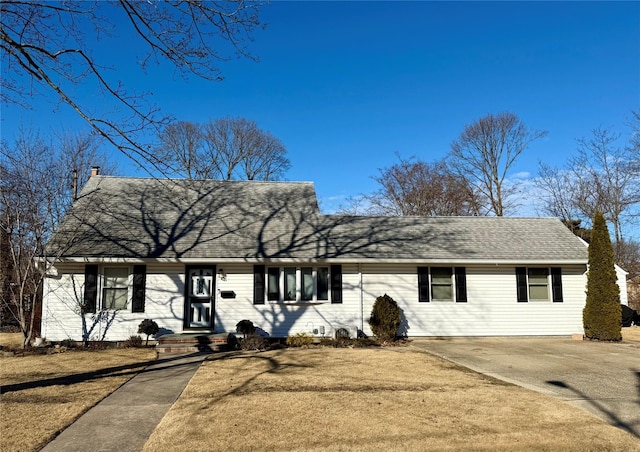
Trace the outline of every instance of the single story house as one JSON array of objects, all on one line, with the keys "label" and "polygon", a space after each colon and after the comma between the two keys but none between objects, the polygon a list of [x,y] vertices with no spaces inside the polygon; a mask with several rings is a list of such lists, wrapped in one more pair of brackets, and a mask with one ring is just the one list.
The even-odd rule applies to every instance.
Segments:
[{"label": "single story house", "polygon": [[162,333],[201,332],[234,332],[237,322],[247,319],[275,338],[305,332],[319,336],[333,336],[338,329],[371,335],[368,321],[375,298],[388,293],[402,309],[403,319],[400,333],[409,336],[466,336],[567,335],[582,332],[582,312],[585,302],[587,247],[557,219],[492,217],[390,217],[323,215],[319,210],[313,183],[194,180],[108,177],[93,174],[47,246],[47,254],[53,263],[44,285],[42,336],[49,340],[123,340],[137,333],[138,324],[147,317],[157,322]]}]

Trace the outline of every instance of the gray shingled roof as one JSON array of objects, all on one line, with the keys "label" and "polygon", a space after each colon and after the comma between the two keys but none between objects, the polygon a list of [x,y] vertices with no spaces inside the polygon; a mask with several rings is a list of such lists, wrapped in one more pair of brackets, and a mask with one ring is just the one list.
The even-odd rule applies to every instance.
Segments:
[{"label": "gray shingled roof", "polygon": [[246,261],[292,259],[299,261],[336,260],[357,262],[378,261],[521,262],[587,262],[587,247],[555,218],[466,217],[377,217],[322,215],[319,211],[313,183],[167,180],[94,176],[89,181],[48,246],[48,255],[72,258],[98,258],[242,260]]}]

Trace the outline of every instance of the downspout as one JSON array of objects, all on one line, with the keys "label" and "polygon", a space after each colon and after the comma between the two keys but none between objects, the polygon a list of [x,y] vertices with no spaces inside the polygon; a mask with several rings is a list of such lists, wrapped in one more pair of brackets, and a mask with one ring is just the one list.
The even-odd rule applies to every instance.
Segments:
[{"label": "downspout", "polygon": [[360,332],[361,330],[364,334],[364,296],[363,283],[362,268],[361,270],[362,264],[358,262],[359,287],[360,285],[360,308],[361,312],[360,323]]}]

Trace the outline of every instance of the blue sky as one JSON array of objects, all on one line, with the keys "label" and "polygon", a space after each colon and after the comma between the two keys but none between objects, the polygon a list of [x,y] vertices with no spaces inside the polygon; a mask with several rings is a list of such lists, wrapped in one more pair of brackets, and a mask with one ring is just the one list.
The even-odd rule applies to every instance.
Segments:
[{"label": "blue sky", "polygon": [[[539,160],[559,166],[576,151],[575,139],[589,135],[595,127],[610,127],[626,135],[631,110],[640,110],[640,2],[275,2],[263,8],[262,19],[268,27],[257,31],[249,48],[261,61],[235,60],[221,64],[225,81],[214,84],[192,77],[185,81],[163,66],[145,74],[134,66],[136,50],[127,35],[118,37],[127,50],[104,41],[96,56],[108,56],[120,78],[134,88],[152,90],[154,101],[167,113],[180,120],[203,122],[228,115],[251,119],[283,141],[293,165],[286,178],[314,182],[323,210],[331,213],[348,197],[376,190],[372,176],[397,161],[395,154],[431,161],[443,158],[465,125],[486,114],[507,111],[515,112],[530,128],[548,130],[548,137],[531,145],[518,161],[511,178],[535,176]],[[2,135],[9,139],[19,123],[39,127],[42,133],[52,128],[82,128],[84,124],[63,107],[53,111],[53,107],[38,100],[32,112],[3,106]],[[123,160],[119,167],[122,175],[142,175],[133,165]],[[522,213],[531,214],[525,205]]]}]

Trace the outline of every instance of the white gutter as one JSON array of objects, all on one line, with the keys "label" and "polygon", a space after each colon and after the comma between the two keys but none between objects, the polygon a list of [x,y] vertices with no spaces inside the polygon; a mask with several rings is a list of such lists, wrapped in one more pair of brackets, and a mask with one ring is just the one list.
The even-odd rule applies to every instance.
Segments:
[{"label": "white gutter", "polygon": [[55,260],[59,263],[175,263],[190,264],[223,263],[309,263],[372,264],[437,265],[441,264],[452,265],[520,265],[524,264],[533,265],[568,265],[587,264],[588,260],[584,259],[504,259],[498,260],[482,259],[378,259],[363,258],[358,260],[350,259],[338,259],[334,258],[322,259],[287,258],[227,258],[223,257],[215,258],[133,258],[111,257],[66,257]]}]

